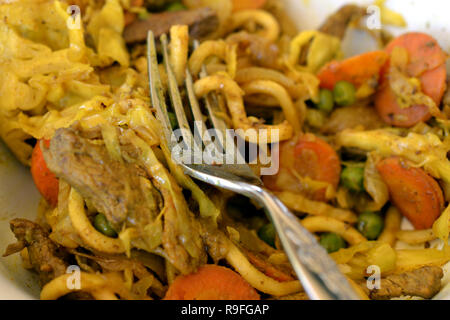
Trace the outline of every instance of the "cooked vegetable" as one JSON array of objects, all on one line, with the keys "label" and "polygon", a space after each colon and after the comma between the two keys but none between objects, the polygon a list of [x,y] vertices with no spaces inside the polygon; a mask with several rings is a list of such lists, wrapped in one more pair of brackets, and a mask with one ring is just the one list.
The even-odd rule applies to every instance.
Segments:
[{"label": "cooked vegetable", "polygon": [[449,151],[449,146],[441,141],[438,136],[432,133],[427,133],[423,135],[411,132],[405,136],[401,136],[390,130],[379,129],[381,130],[361,131],[344,130],[336,135],[336,143],[340,146],[350,148],[355,148],[367,151],[376,151],[381,157],[399,156],[413,162],[415,164],[424,168],[426,172],[430,174],[437,179],[441,179],[447,183],[450,183],[450,163],[447,158],[447,153]]},{"label": "cooked vegetable", "polygon": [[[294,150],[295,163],[293,168],[302,176],[309,176],[315,180],[328,182],[336,189],[339,182],[340,168],[339,158],[333,148],[323,140],[311,134],[305,134],[298,140]],[[325,190],[321,192],[324,194]]]},{"label": "cooked vegetable", "polygon": [[199,268],[197,272],[184,276],[178,276],[169,288],[164,299],[167,300],[259,300],[260,298],[258,294],[240,275],[228,268],[215,265],[205,265]]},{"label": "cooked vegetable", "polygon": [[242,10],[259,9],[263,7],[267,1],[268,0],[232,0],[233,10],[233,12]]},{"label": "cooked vegetable", "polygon": [[358,218],[357,225],[357,229],[369,240],[374,240],[378,238],[382,231],[384,226],[383,218],[378,213],[370,212],[363,212]]},{"label": "cooked vegetable", "polygon": [[290,43],[289,52],[288,63],[293,67],[300,63],[300,69],[309,71],[315,73],[323,66],[330,61],[340,58],[342,54],[341,49],[341,44],[339,38],[316,30],[308,30],[299,33]]},{"label": "cooked vegetable", "polygon": [[356,90],[354,86],[354,85],[347,81],[338,81],[334,87],[333,92],[335,101],[338,105],[345,106],[351,105],[355,103],[356,99]]},{"label": "cooked vegetable", "polygon": [[117,237],[117,234],[110,224],[106,218],[104,214],[100,213],[95,216],[94,223],[95,228],[100,232],[107,236],[112,237]]},{"label": "cooked vegetable", "polygon": [[405,160],[398,157],[390,157],[378,163],[377,168],[388,187],[391,200],[403,215],[409,219],[416,229],[426,229],[431,228],[434,222],[439,216],[443,207],[444,203],[443,193],[436,181],[421,169],[413,166]]},{"label": "cooked vegetable", "polygon": [[344,239],[335,233],[324,233],[321,235],[319,243],[326,249],[328,253],[331,253],[337,251],[342,248],[346,248],[346,243]]},{"label": "cooked vegetable", "polygon": [[385,63],[388,57],[387,53],[383,51],[373,51],[349,58],[342,61],[334,61],[327,64],[318,72],[317,76],[320,81],[320,87],[332,90],[339,81],[346,81],[352,83],[357,88],[371,81],[377,82],[381,68]]},{"label": "cooked vegetable", "polygon": [[450,246],[445,246],[441,249],[434,248],[418,249],[407,249],[397,250],[396,272],[400,272],[409,271],[425,266],[442,266],[449,261],[450,257]]},{"label": "cooked vegetable", "polygon": [[446,243],[447,243],[449,237],[450,229],[450,206],[447,206],[447,207],[443,212],[439,218],[434,223],[432,228],[434,235]]},{"label": "cooked vegetable", "polygon": [[343,185],[351,190],[356,191],[363,191],[364,189],[364,167],[352,166],[346,166],[342,171],[340,180]]},{"label": "cooked vegetable", "polygon": [[380,10],[381,19],[381,23],[384,25],[388,25],[400,27],[404,27],[408,26],[402,14],[396,12],[386,7],[385,4],[386,0],[375,0],[374,5],[378,6]]},{"label": "cooked vegetable", "polygon": [[[444,93],[446,86],[446,70],[445,65],[446,55],[435,39],[428,35],[423,33],[407,33],[393,40],[386,48],[387,54],[392,54],[394,48],[399,47],[406,49],[408,55],[408,59],[404,71],[406,76],[417,79],[420,83],[421,91],[432,99],[438,107]],[[405,108],[400,107],[397,100],[398,97],[393,92],[388,74],[390,65],[388,60],[383,70],[380,87],[375,98],[375,105],[378,112],[385,122],[391,125],[403,127],[410,127],[421,121],[427,121],[431,116],[429,107],[419,104],[415,104]]]},{"label": "cooked vegetable", "polygon": [[368,204],[365,210],[374,211],[378,211],[382,209],[385,204],[389,201],[389,192],[387,186],[384,182],[376,167],[376,165],[381,158],[374,152],[370,152],[367,157],[364,169],[364,189],[370,196],[374,200]]},{"label": "cooked vegetable", "polygon": [[[38,140],[33,150],[31,161],[31,173],[35,184],[37,188],[41,194],[45,199],[52,207],[56,207],[58,199],[58,193],[59,185],[58,180],[54,174],[48,168],[43,157],[42,151],[40,146],[41,142]],[[49,140],[43,140],[44,145],[48,147],[50,142]]]},{"label": "cooked vegetable", "polygon": [[332,90],[322,89],[319,94],[319,104],[317,105],[318,109],[327,113],[331,112],[334,106],[334,98]]},{"label": "cooked vegetable", "polygon": [[268,244],[273,247],[275,247],[276,230],[275,229],[272,223],[270,223],[263,225],[258,231],[258,236],[264,241]]},{"label": "cooked vegetable", "polygon": [[311,108],[306,109],[306,114],[305,118],[306,122],[310,127],[318,129],[322,128],[325,125],[327,120],[325,112],[315,109]]},{"label": "cooked vegetable", "polygon": [[307,194],[312,200],[325,200],[329,188],[337,189],[341,168],[339,158],[333,148],[326,142],[322,139],[312,134],[303,134],[295,140],[283,143],[280,149],[280,167],[279,172],[275,175],[262,177],[266,187],[274,191],[286,191],[297,192]]},{"label": "cooked vegetable", "polygon": [[381,272],[381,276],[396,269],[397,257],[397,253],[389,244],[376,241],[365,241],[347,248],[345,248],[331,254],[331,256],[337,264],[343,265],[342,270],[348,276],[353,279],[362,279],[366,276],[367,268],[368,266],[375,265],[379,267]]},{"label": "cooked vegetable", "polygon": [[398,46],[407,49],[409,55],[409,59],[406,72],[412,76],[421,76],[424,72],[435,69],[445,63],[447,56],[438,44],[437,40],[428,34],[416,32],[411,32],[402,35],[390,42],[385,49],[388,54],[391,54],[393,49]]}]

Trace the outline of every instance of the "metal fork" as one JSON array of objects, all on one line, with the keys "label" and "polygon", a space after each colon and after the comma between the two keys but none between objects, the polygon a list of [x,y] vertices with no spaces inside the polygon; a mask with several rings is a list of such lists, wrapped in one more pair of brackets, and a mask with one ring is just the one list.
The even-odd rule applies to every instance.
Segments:
[{"label": "metal fork", "polygon": [[[271,219],[279,236],[282,245],[303,287],[310,298],[316,300],[355,299],[360,299],[345,277],[340,273],[336,264],[329,256],[324,248],[316,241],[315,237],[302,226],[299,221],[280,200],[263,187],[260,179],[252,171],[248,164],[222,165],[188,164],[182,163],[180,165],[186,174],[203,182],[241,194],[255,200],[265,208]],[[163,134],[169,146],[174,146],[171,137],[173,130],[170,124],[164,89],[162,85],[158,67],[155,40],[153,33],[149,31],[147,39],[147,53],[150,91],[152,104],[156,111],[156,117],[161,123],[163,130]],[[200,149],[202,141],[194,141],[184,109],[180,92],[168,58],[168,44],[166,35],[162,35],[160,39],[164,65],[167,76],[169,97],[177,118],[179,128],[183,128],[182,133],[183,142],[196,144]],[[197,123],[203,123],[203,116],[193,90],[193,83],[191,73],[186,69],[185,85],[193,116]],[[205,100],[206,109],[214,127],[223,132],[226,124],[214,114],[218,107],[213,95],[209,95]],[[206,134],[203,129],[197,127],[193,130],[199,130]],[[205,68],[201,74],[205,77]],[[219,141],[224,148],[223,141]]]}]

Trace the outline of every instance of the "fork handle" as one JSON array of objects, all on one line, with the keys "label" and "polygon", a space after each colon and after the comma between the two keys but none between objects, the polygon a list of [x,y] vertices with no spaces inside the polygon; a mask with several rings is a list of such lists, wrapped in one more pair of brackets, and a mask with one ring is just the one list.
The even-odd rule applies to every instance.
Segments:
[{"label": "fork handle", "polygon": [[271,218],[286,253],[298,277],[310,299],[317,300],[356,300],[361,298],[355,292],[345,277],[340,273],[336,264],[330,257],[327,252],[316,240],[313,235],[302,226],[299,221],[280,200],[267,190],[257,186],[252,186],[252,188],[247,189],[248,195],[265,207]]}]

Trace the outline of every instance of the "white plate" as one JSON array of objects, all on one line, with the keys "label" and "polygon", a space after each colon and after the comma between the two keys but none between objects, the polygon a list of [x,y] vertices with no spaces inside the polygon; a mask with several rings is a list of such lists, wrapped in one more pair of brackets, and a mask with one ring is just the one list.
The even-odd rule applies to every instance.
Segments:
[{"label": "white plate", "polygon": [[[7,244],[12,243],[16,240],[10,231],[8,221],[14,218],[19,217],[34,219],[36,215],[38,202],[40,197],[32,181],[29,169],[20,165],[0,141],[0,253],[4,252]],[[450,10],[450,2],[439,0],[389,0],[385,3],[391,8],[403,14],[408,23],[408,29],[392,29],[393,34],[398,34],[410,30],[427,32],[437,38],[444,50],[450,52],[450,38],[447,32],[450,28],[450,21],[445,13]],[[22,268],[20,256],[16,254],[6,258],[0,258],[0,299],[35,299],[39,297],[39,289],[36,276]],[[327,16],[342,5],[349,2],[369,5],[372,1],[358,0],[349,1],[341,0],[284,0],[289,11],[301,30],[316,29]],[[449,286],[439,295],[440,299],[450,299],[450,287]],[[446,282],[450,282],[450,273],[446,271]]]}]

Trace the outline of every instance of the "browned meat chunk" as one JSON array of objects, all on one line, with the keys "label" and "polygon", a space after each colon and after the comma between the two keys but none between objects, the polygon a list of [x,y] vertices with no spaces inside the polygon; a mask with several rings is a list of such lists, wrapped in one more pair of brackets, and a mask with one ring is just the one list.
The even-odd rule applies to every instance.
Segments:
[{"label": "browned meat chunk", "polygon": [[327,18],[320,28],[319,31],[335,36],[341,39],[343,38],[350,23],[354,21],[359,19],[365,15],[365,9],[361,7],[354,5],[350,4],[342,7],[336,12]]},{"label": "browned meat chunk", "polygon": [[171,12],[164,12],[156,14],[152,14],[145,20],[136,20],[125,28],[123,35],[126,43],[132,43],[141,42],[146,40],[148,31],[152,30],[156,38],[169,31],[171,26],[176,25],[188,25],[189,29],[190,37],[194,39],[203,39],[214,31],[215,31],[219,24],[218,18],[215,12],[209,8],[201,8],[197,9]]},{"label": "browned meat chunk", "polygon": [[321,129],[322,132],[326,134],[335,134],[346,129],[353,129],[357,127],[362,127],[366,130],[372,130],[380,128],[384,126],[384,122],[383,121],[373,107],[365,105],[354,105],[350,106],[338,108],[333,111],[328,120]]},{"label": "browned meat chunk", "polygon": [[8,246],[4,255],[5,256],[18,252],[26,247],[28,251],[30,263],[35,271],[39,274],[41,286],[58,276],[66,273],[66,269],[68,265],[65,260],[67,259],[68,255],[64,249],[49,239],[47,231],[43,229],[40,225],[25,219],[15,219],[10,222],[11,229],[18,241],[17,243]]},{"label": "browned meat chunk", "polygon": [[429,267],[423,267],[412,271],[399,274],[390,275],[383,279],[381,279],[380,289],[375,289],[370,292],[370,299],[383,300],[404,295],[421,297],[427,299],[431,298],[438,293],[441,287],[441,279],[443,276],[442,268],[433,266]]},{"label": "browned meat chunk", "polygon": [[105,214],[115,230],[119,231],[127,219],[141,223],[145,225],[154,220],[154,213],[151,209],[154,203],[149,203],[151,191],[145,184],[141,183],[141,178],[147,174],[134,164],[113,160],[109,155],[105,146],[82,137],[73,129],[58,129],[51,141],[50,148],[43,148],[43,154],[48,167],[57,177],[62,178],[78,191],[83,197],[91,203],[97,211]]},{"label": "browned meat chunk", "polygon": [[[152,250],[161,244],[169,261],[184,274],[195,271],[196,267],[206,261],[204,246],[199,234],[199,228],[196,221],[184,201],[182,191],[175,181],[170,181],[172,189],[167,188],[169,181],[162,181],[157,177],[153,177],[140,163],[140,151],[129,141],[126,129],[116,131],[119,137],[122,157],[116,160],[108,151],[102,140],[90,132],[81,131],[75,124],[72,128],[57,129],[48,148],[42,147],[44,158],[48,168],[78,191],[86,201],[90,205],[97,211],[104,214],[115,230],[119,232],[125,227],[134,227],[140,236],[132,240],[137,242],[141,248]],[[153,234],[149,234],[148,227],[154,228],[154,223],[162,211],[162,233],[159,238]],[[177,207],[174,202],[175,195],[178,200]]]}]

